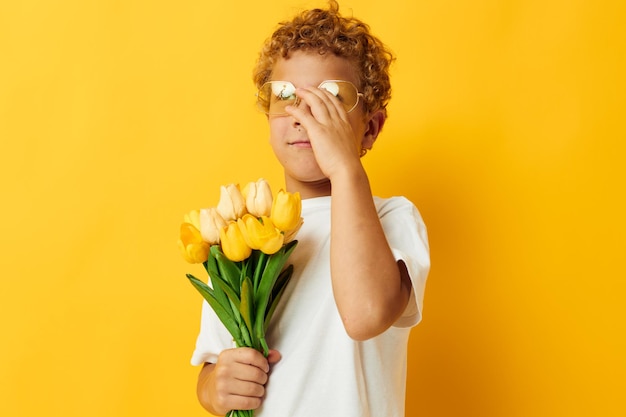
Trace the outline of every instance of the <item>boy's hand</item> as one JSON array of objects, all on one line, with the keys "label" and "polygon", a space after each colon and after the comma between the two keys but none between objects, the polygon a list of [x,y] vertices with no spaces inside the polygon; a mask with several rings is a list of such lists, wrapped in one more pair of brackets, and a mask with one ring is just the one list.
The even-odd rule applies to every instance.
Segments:
[{"label": "boy's hand", "polygon": [[351,118],[360,118],[364,116],[356,109],[348,115],[339,100],[326,90],[311,87],[309,88],[298,88],[296,92],[301,101],[298,106],[288,106],[286,110],[306,131],[318,164],[325,176],[332,180],[335,175],[347,168],[356,167],[355,163],[360,164],[361,141],[365,131],[355,131],[353,125],[364,129],[363,123],[351,123]]},{"label": "boy's hand", "polygon": [[198,397],[204,408],[214,414],[223,415],[232,410],[242,410],[257,409],[261,404],[266,391],[264,386],[268,379],[270,365],[279,361],[281,356],[279,352],[271,349],[267,359],[259,352],[251,348],[235,348],[223,351],[219,356],[216,364],[206,363],[199,376],[198,385]]}]

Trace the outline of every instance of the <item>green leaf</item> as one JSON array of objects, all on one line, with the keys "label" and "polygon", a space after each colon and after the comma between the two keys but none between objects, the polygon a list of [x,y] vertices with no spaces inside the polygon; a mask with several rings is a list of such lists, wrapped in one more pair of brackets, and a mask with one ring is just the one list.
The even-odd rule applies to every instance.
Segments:
[{"label": "green leaf", "polygon": [[213,276],[215,277],[210,278],[213,291],[215,297],[221,305],[225,308],[229,309],[231,308],[231,304],[228,297],[219,284],[216,284],[216,282],[223,282],[222,278],[218,276]]},{"label": "green leaf", "polygon": [[220,264],[217,259],[227,260],[228,264],[233,262],[228,260],[223,254],[219,245],[212,245],[207,263],[207,270],[209,273],[214,291],[216,297],[225,308],[233,311],[233,317],[239,325],[241,319],[239,311],[239,287],[233,288],[229,279],[225,279],[223,275],[220,271]]},{"label": "green leaf", "polygon": [[255,309],[254,308],[254,297],[253,284],[250,278],[247,277],[243,280],[241,292],[241,302],[240,311],[244,322],[250,334],[252,346],[256,349],[260,350],[259,338],[254,330],[255,317],[254,316]]},{"label": "green leaf", "polygon": [[263,328],[265,332],[266,331],[276,308],[293,273],[293,265],[290,265],[282,271],[277,280],[272,293],[265,315]]},{"label": "green leaf", "polygon": [[288,258],[296,247],[297,241],[293,241],[284,246],[276,253],[270,256],[264,269],[257,292],[257,299],[255,300],[257,308],[257,311],[262,308],[261,312],[264,314],[268,299],[274,286],[275,282]]},{"label": "green leaf", "polygon": [[205,263],[205,267],[210,277],[214,276],[218,276],[220,275],[215,253],[220,250],[219,245],[212,245],[210,249],[209,256]]},{"label": "green leaf", "polygon": [[266,341],[264,337],[263,337],[261,338],[260,339],[260,343],[264,356],[267,358],[269,354],[269,348]]},{"label": "green leaf", "polygon": [[234,308],[237,312],[237,316],[239,316],[240,306],[241,301],[238,294],[234,291],[226,281],[221,279],[218,279],[213,281],[214,286],[220,287],[220,290],[224,292],[232,304],[233,304]]},{"label": "green leaf", "polygon": [[250,335],[250,334],[244,322],[240,322],[239,324],[239,328],[241,332],[242,336],[242,340],[243,344],[240,344],[239,347],[250,347],[254,348]]},{"label": "green leaf", "polygon": [[234,319],[232,310],[225,308],[216,298],[212,289],[202,281],[190,274],[186,274],[191,283],[199,292],[215,312],[218,317],[223,324],[237,343],[241,343],[241,332],[237,321]]},{"label": "green leaf", "polygon": [[241,285],[241,270],[239,266],[225,256],[219,247],[216,245],[211,248],[211,254],[215,256],[220,273],[220,275],[228,281],[232,289],[239,293]]},{"label": "green leaf", "polygon": [[215,297],[225,309],[230,309],[231,305],[228,299],[221,286],[215,284],[215,281],[224,281],[224,279],[220,276],[218,266],[215,257],[210,254],[207,260],[204,264],[207,271],[208,272],[211,285]]},{"label": "green leaf", "polygon": [[278,294],[282,292],[288,283],[290,279],[293,272],[293,265],[289,265],[285,267],[279,275],[274,285],[270,299],[272,300],[276,298]]},{"label": "green leaf", "polygon": [[261,278],[262,274],[267,262],[268,255],[260,251],[253,251],[259,253],[258,257],[255,258],[255,262],[256,262],[254,270],[253,281],[255,293],[257,291]]},{"label": "green leaf", "polygon": [[255,304],[256,310],[254,327],[256,336],[260,338],[264,336],[267,307],[275,284],[287,259],[296,247],[297,241],[293,241],[282,247],[279,251],[269,257],[263,272],[259,286],[256,292]]},{"label": "green leaf", "polygon": [[253,327],[253,322],[252,318],[254,302],[254,296],[252,288],[252,283],[250,278],[246,277],[243,281],[241,291],[241,297],[240,312],[243,319],[249,330],[252,331]]}]

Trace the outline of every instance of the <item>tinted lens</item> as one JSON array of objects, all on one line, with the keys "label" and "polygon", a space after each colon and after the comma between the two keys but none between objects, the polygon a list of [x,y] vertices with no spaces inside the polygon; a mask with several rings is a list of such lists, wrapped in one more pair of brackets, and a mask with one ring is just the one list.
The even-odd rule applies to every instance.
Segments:
[{"label": "tinted lens", "polygon": [[257,104],[260,110],[267,114],[274,115],[285,114],[285,107],[292,104],[296,101],[295,88],[292,83],[283,81],[271,81],[264,84],[259,91],[257,95]]},{"label": "tinted lens", "polygon": [[355,108],[358,102],[358,90],[352,83],[345,81],[325,81],[320,84],[319,88],[328,91],[340,100],[347,112],[349,112]]},{"label": "tinted lens", "polygon": [[[283,81],[269,81],[262,86],[257,95],[257,105],[261,111],[269,115],[286,115],[285,107],[289,105],[293,105],[297,99],[295,93],[296,88],[291,82]],[[359,94],[357,88],[351,83],[347,81],[333,80],[321,82],[318,88],[323,89],[329,92],[339,99],[347,112],[352,111],[357,105],[359,98]]]}]

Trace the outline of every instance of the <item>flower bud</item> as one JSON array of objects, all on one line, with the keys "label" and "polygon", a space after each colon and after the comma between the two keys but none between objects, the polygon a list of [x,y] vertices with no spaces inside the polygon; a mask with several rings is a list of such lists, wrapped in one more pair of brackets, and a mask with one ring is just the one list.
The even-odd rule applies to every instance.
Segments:
[{"label": "flower bud", "polygon": [[301,221],[301,200],[299,192],[294,193],[290,193],[280,190],[273,202],[271,213],[271,219],[274,225],[280,230],[284,232],[288,232],[296,228]]},{"label": "flower bud", "polygon": [[180,238],[178,242],[178,245],[185,260],[190,263],[202,263],[207,261],[210,247],[208,243],[204,241],[199,230],[192,224],[187,222],[181,223],[180,232]]},{"label": "flower bud", "polygon": [[220,199],[217,206],[217,211],[226,222],[233,221],[242,216],[246,213],[245,201],[237,184],[231,184],[227,186],[221,186],[220,191]]},{"label": "flower bud", "polygon": [[268,182],[264,179],[260,179],[256,182],[249,182],[244,188],[242,192],[246,205],[247,211],[257,217],[269,216],[271,212],[272,202],[273,201],[271,189]]},{"label": "flower bud", "polygon": [[253,249],[260,250],[264,253],[270,255],[275,253],[283,246],[284,237],[282,233],[274,226],[269,217],[263,216],[259,219],[250,214],[246,214],[237,221],[239,227],[248,245]]},{"label": "flower bud", "polygon": [[250,246],[248,246],[240,229],[236,222],[230,222],[228,225],[220,230],[220,240],[222,251],[227,258],[234,262],[242,261],[250,256],[251,252]]},{"label": "flower bud", "polygon": [[288,231],[284,232],[284,244],[286,244],[294,240],[295,239],[298,232],[303,224],[303,220],[301,217],[300,220],[296,227]]},{"label": "flower bud", "polygon": [[199,210],[199,219],[200,229],[203,239],[211,245],[220,243],[220,230],[227,225],[226,221],[219,214],[216,208],[203,209]]},{"label": "flower bud", "polygon": [[188,223],[192,225],[197,229],[200,230],[201,226],[200,225],[200,217],[199,210],[193,210],[184,215],[184,222]]}]

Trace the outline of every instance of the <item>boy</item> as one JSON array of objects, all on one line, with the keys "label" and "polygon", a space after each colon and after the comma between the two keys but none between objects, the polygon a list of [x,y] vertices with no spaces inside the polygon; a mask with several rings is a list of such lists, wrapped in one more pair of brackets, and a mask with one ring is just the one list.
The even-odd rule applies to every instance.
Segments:
[{"label": "boy", "polygon": [[328,10],[316,9],[304,12],[279,27],[263,48],[254,74],[259,106],[268,116],[271,146],[284,171],[287,191],[301,193],[304,224],[297,237],[300,243],[288,262],[294,264],[294,273],[267,333],[267,341],[272,350],[267,358],[253,349],[232,347],[232,339],[209,307],[203,309],[202,327],[192,360],[192,364],[204,364],[198,379],[198,396],[202,405],[213,414],[222,415],[232,409],[255,409],[258,417],[354,416],[397,417],[404,415],[407,344],[410,328],[420,321],[424,286],[429,267],[428,246],[425,227],[418,212],[408,200],[398,197],[387,199],[373,198],[360,158],[372,147],[386,120],[386,105],[390,96],[388,70],[392,57],[383,44],[369,33],[369,28],[358,19],[340,17],[337,3],[331,0]]}]

